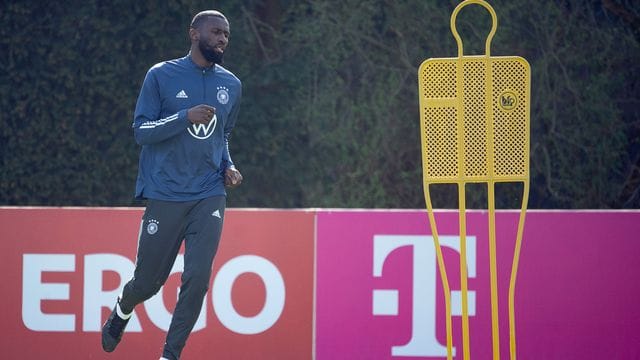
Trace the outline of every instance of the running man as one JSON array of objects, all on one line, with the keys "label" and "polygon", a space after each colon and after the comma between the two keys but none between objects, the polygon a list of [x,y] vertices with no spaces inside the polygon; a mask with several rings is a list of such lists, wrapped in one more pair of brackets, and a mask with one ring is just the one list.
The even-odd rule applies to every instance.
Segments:
[{"label": "running man", "polygon": [[154,66],[147,72],[136,106],[133,127],[136,141],[141,147],[135,198],[148,199],[139,234],[136,266],[132,279],[126,284],[102,330],[102,347],[107,352],[115,351],[135,307],[157,293],[169,275],[183,240],[185,244],[184,269],[178,300],[166,338],[161,359],[177,360],[199,315],[210,280],[213,259],[218,247],[224,218],[226,201],[225,186],[232,188],[241,184],[243,178],[232,162],[228,146],[229,137],[236,121],[241,93],[241,81],[220,65],[229,40],[230,29],[228,20],[220,11],[210,10],[198,13],[193,19],[189,31],[190,51],[185,57],[160,63]]}]

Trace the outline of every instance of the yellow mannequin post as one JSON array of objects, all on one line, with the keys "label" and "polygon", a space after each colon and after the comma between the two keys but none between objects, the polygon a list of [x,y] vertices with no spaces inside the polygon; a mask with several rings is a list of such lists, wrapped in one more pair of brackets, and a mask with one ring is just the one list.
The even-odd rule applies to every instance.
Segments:
[{"label": "yellow mannequin post", "polygon": [[[530,84],[530,68],[525,59],[513,56],[492,57],[490,51],[491,42],[497,28],[497,17],[493,8],[485,0],[466,0],[457,6],[451,15],[451,29],[458,46],[458,56],[454,58],[431,58],[422,63],[419,70],[419,98],[421,114],[421,133],[423,168],[423,184],[430,225],[433,234],[439,268],[445,294],[448,360],[452,359],[452,331],[450,290],[443,257],[440,247],[430,193],[430,184],[457,184],[459,201],[460,266],[462,305],[462,347],[463,359],[470,360],[466,250],[466,209],[465,192],[467,183],[486,183],[488,191],[489,259],[492,323],[492,344],[494,360],[500,360],[500,338],[499,329],[495,209],[495,184],[502,182],[523,183],[523,194],[509,287],[509,321],[510,357],[516,359],[515,325],[515,286],[529,190]],[[476,4],[484,7],[492,16],[492,27],[485,44],[485,55],[465,56],[462,41],[456,29],[456,18],[461,9],[469,4]]]}]

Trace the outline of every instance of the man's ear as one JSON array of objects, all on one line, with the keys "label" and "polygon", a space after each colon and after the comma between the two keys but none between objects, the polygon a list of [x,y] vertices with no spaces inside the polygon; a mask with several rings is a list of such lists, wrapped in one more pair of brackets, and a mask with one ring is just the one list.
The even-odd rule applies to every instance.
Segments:
[{"label": "man's ear", "polygon": [[199,39],[199,34],[197,30],[193,28],[190,28],[189,33],[190,40],[193,42],[197,42]]}]

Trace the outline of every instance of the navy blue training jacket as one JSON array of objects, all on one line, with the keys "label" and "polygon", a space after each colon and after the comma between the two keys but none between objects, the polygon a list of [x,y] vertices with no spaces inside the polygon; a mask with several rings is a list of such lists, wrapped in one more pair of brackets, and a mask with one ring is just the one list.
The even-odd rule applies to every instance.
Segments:
[{"label": "navy blue training jacket", "polygon": [[[133,125],[136,142],[142,146],[140,157],[135,196],[140,199],[145,198],[172,201],[185,201],[196,200],[218,195],[225,195],[224,182],[224,172],[226,168],[233,165],[228,148],[229,137],[236,121],[241,94],[241,81],[229,71],[218,65],[205,69],[196,65],[189,54],[185,57],[156,64],[147,73],[136,106]],[[216,110],[215,115],[208,125],[192,124],[187,120],[187,109],[200,104],[212,105]]]}]

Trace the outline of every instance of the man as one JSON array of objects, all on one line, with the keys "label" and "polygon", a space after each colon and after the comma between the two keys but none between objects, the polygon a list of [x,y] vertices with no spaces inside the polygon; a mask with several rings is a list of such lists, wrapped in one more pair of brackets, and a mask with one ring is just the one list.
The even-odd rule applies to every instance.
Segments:
[{"label": "man", "polygon": [[102,347],[107,352],[115,351],[135,306],[155,295],[169,275],[183,240],[185,241],[184,268],[178,300],[166,338],[162,359],[177,360],[198,317],[210,279],[212,264],[220,238],[226,205],[225,186],[233,188],[242,183],[242,175],[235,167],[229,154],[228,141],[236,120],[241,92],[241,82],[230,72],[220,66],[230,33],[228,20],[221,12],[210,10],[198,13],[193,19],[189,31],[191,46],[187,56],[157,64],[148,71],[138,98],[133,123],[135,139],[142,146],[135,197],[148,199],[139,234],[137,259],[133,277],[125,286],[102,330]]}]

